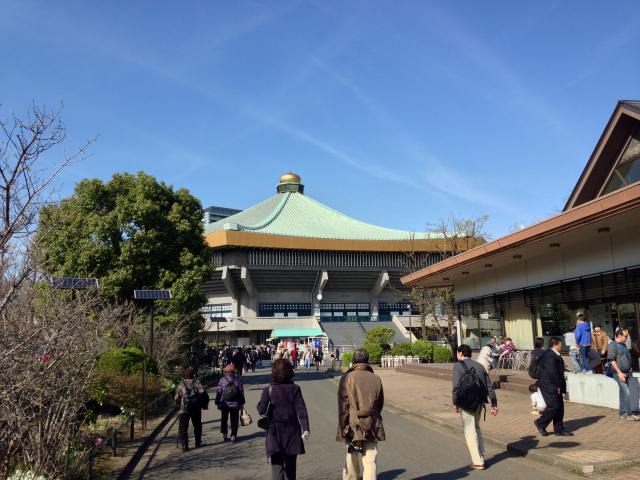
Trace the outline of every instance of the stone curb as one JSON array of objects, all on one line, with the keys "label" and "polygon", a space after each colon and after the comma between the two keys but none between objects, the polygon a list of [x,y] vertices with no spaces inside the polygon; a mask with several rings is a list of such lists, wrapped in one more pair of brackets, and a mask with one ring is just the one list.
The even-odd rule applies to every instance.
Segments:
[{"label": "stone curb", "polygon": [[[483,432],[483,439],[489,443],[503,448],[510,452],[519,456],[530,458],[542,463],[561,467],[572,472],[586,475],[590,475],[594,473],[601,473],[608,469],[617,468],[621,468],[638,464],[638,460],[625,460],[585,464],[585,463],[574,462],[554,456],[546,455],[533,449],[528,450],[514,445],[510,442]],[[462,433],[463,430],[461,425],[453,424],[437,417],[408,410],[390,402],[386,401],[385,406],[404,415],[411,416],[435,424],[453,431]],[[339,376],[344,372],[327,370],[326,375],[336,383],[339,383]]]}]

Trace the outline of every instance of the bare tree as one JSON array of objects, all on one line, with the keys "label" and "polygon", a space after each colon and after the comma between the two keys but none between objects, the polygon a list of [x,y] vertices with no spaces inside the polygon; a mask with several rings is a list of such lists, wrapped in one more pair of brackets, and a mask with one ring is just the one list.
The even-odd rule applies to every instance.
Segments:
[{"label": "bare tree", "polygon": [[[440,260],[444,260],[487,242],[487,236],[485,226],[489,216],[484,215],[474,219],[461,219],[452,215],[446,219],[441,219],[439,223],[427,225],[427,232],[436,239],[435,243]],[[448,336],[452,333],[455,323],[455,295],[452,287],[430,289],[417,285],[410,288],[409,297],[419,313],[422,339],[427,337],[427,331],[426,318],[431,319],[441,335]],[[424,253],[417,251],[414,234],[412,243],[413,247],[411,251],[405,252],[406,256],[405,268],[407,274],[413,273],[425,267]]]},{"label": "bare tree", "polygon": [[[51,111],[33,104],[28,110],[24,118],[19,117],[14,113],[9,120],[0,120],[0,298],[0,314],[2,314],[15,290],[29,277],[35,274],[37,263],[34,257],[36,251],[33,239],[37,224],[38,213],[41,206],[51,198],[53,183],[60,171],[76,160],[83,158],[90,141],[71,153],[63,152],[60,159],[46,166],[47,156],[52,153],[56,147],[63,147],[66,135],[66,131],[60,117],[61,109]],[[5,332],[8,324],[4,322]]]}]

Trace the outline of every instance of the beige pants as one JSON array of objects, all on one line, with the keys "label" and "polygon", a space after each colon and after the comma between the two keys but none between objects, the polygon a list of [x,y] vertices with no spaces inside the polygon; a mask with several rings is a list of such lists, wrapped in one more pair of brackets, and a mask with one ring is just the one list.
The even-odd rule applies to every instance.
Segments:
[{"label": "beige pants", "polygon": [[[371,441],[363,442],[363,450],[362,454],[358,453],[351,454],[347,453],[346,460],[346,464],[343,470],[343,480],[358,480],[361,478],[364,480],[376,480],[377,476],[376,470],[377,442]],[[363,469],[361,469],[360,460],[360,456],[362,459],[362,463]]]},{"label": "beige pants", "polygon": [[465,439],[474,465],[484,465],[484,446],[479,423],[483,409],[482,405],[476,412],[468,412],[461,409],[460,412]]}]

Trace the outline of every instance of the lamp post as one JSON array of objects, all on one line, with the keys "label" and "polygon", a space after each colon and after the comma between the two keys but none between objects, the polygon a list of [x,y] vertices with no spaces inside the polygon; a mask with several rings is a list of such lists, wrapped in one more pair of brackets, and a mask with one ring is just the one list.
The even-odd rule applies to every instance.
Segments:
[{"label": "lamp post", "polygon": [[146,289],[141,290],[134,290],[134,299],[138,300],[151,301],[150,312],[150,326],[149,349],[149,355],[152,359],[154,355],[154,319],[153,315],[154,311],[154,300],[167,300],[172,298],[171,290],[155,289],[157,290]]}]

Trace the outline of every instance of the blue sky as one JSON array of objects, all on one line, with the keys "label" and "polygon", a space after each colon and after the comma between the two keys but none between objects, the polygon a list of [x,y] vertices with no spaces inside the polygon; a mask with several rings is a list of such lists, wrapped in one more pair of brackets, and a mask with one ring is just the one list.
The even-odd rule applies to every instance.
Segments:
[{"label": "blue sky", "polygon": [[88,159],[67,169],[59,179],[59,195],[70,195],[76,182],[85,177],[110,178],[114,172],[143,170],[174,186],[187,188],[204,203],[244,209],[273,194],[279,175],[291,169],[302,176],[309,195],[356,218],[389,227],[421,231],[428,224],[452,213],[465,218],[489,214],[488,230],[495,236],[559,212],[593,149],[618,99],[640,98],[640,3],[634,0],[611,2],[557,1],[516,2],[438,1],[243,1],[223,2],[91,1],[41,2],[2,1],[1,29],[0,116],[21,111],[32,101],[52,107],[63,101],[69,149],[97,136]]}]

